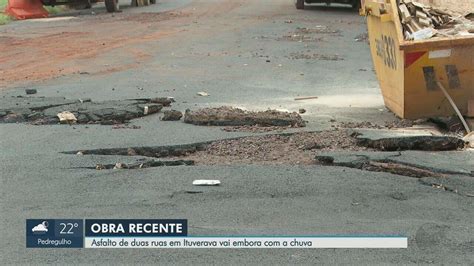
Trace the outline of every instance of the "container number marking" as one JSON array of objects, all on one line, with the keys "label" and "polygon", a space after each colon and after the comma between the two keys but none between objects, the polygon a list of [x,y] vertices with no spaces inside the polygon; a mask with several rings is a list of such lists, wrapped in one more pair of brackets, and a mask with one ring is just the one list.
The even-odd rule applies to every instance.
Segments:
[{"label": "container number marking", "polygon": [[383,61],[385,65],[391,68],[396,70],[397,68],[396,51],[395,42],[393,38],[385,35],[382,35],[381,39],[375,39],[376,43],[376,50],[377,56],[379,56]]}]

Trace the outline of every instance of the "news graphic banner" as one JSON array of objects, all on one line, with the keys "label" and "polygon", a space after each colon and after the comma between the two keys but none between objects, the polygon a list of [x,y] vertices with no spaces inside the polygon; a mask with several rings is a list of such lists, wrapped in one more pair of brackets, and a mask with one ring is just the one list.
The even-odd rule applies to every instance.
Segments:
[{"label": "news graphic banner", "polygon": [[29,248],[82,248],[84,244],[84,229],[83,227],[84,223],[82,219],[26,219],[26,246]]},{"label": "news graphic banner", "polygon": [[27,247],[36,248],[164,248],[173,249],[180,248],[184,249],[197,248],[229,248],[236,249],[273,248],[286,249],[319,248],[408,248],[408,237],[393,235],[382,236],[378,235],[354,235],[344,236],[338,235],[308,236],[188,236],[188,221],[184,219],[88,219],[84,220],[76,219],[27,219],[26,224]]}]

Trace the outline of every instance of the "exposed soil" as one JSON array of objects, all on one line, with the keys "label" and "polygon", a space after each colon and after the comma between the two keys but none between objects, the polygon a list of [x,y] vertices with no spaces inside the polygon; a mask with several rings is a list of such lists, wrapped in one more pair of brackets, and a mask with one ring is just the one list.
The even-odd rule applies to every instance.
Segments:
[{"label": "exposed soil", "polygon": [[305,165],[314,164],[314,157],[318,151],[351,150],[355,151],[364,150],[368,148],[358,146],[356,138],[351,137],[351,131],[326,131],[322,132],[308,132],[285,135],[272,135],[249,137],[227,140],[214,141],[203,150],[186,156],[186,159],[194,160],[197,165],[248,164],[274,164]]},{"label": "exposed soil", "polygon": [[[167,158],[174,161],[184,160],[193,162],[197,165],[228,165],[251,164],[276,165],[310,165],[317,164],[343,166],[371,171],[384,171],[409,176],[414,176],[418,175],[439,177],[439,175],[432,174],[418,170],[416,166],[401,166],[397,163],[388,161],[371,161],[367,159],[362,159],[347,164],[335,164],[333,157],[324,155],[325,152],[336,151],[371,151],[386,150],[385,146],[372,145],[370,141],[358,138],[358,134],[351,130],[336,130],[332,131],[312,132],[303,132],[288,134],[276,134],[246,137],[183,145],[148,147],[140,147],[105,149],[73,151],[68,153],[85,155],[89,154],[106,155],[142,156],[160,158]],[[399,143],[398,150],[437,150],[458,150],[460,146],[453,145],[449,146],[445,143],[465,144],[461,140],[450,137],[434,137],[407,137],[377,140],[376,143],[382,143],[386,142],[394,145]]]},{"label": "exposed soil", "polygon": [[[192,24],[192,20],[205,14],[218,14],[229,7],[220,6],[210,10],[207,5],[197,5],[181,11],[134,13],[127,12],[110,14],[104,13],[82,16],[62,22],[55,22],[54,26],[49,26],[45,23],[32,24],[27,27],[16,27],[4,26],[0,31],[0,74],[0,89],[66,76],[86,73],[92,75],[102,75],[138,67],[152,59],[151,51],[139,48],[140,45],[158,41],[164,37],[176,34],[180,32],[179,26]],[[116,25],[120,25],[119,30]]]}]

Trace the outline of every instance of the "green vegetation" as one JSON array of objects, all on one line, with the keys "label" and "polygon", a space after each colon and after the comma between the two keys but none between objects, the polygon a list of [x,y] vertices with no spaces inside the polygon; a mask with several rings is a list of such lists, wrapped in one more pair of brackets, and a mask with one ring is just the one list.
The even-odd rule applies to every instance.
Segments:
[{"label": "green vegetation", "polygon": [[[12,18],[4,13],[4,10],[8,2],[8,0],[0,0],[0,25],[2,25],[7,24],[10,20],[11,22]],[[55,6],[57,7],[55,7],[45,6],[45,9],[51,14],[56,14],[64,10],[64,7]]]},{"label": "green vegetation", "polygon": [[4,10],[8,2],[8,0],[0,0],[0,25],[2,25],[6,24],[13,19],[10,17],[4,13]]},{"label": "green vegetation", "polygon": [[3,25],[8,23],[11,19],[11,18],[3,13],[0,13],[0,25]]},{"label": "green vegetation", "polygon": [[3,25],[7,23],[11,20],[11,18],[5,14],[3,12],[7,4],[8,0],[0,0],[0,25]]}]

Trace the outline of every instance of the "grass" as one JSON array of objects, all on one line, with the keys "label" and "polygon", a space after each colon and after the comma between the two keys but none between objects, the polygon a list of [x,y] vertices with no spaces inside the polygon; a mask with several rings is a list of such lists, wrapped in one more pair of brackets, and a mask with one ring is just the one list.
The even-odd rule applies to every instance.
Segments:
[{"label": "grass", "polygon": [[4,10],[7,4],[7,1],[9,0],[0,0],[0,25],[3,25],[7,23],[11,20],[11,18],[3,13]]},{"label": "grass", "polygon": [[7,15],[3,14],[5,13],[0,13],[0,25],[2,25],[7,24],[10,20],[11,22],[11,18]]},{"label": "grass", "polygon": [[[8,2],[8,0],[0,0],[0,25],[2,25],[6,24],[12,20],[14,19],[4,13],[4,10]],[[65,8],[56,6],[56,7],[45,6],[45,8],[48,12],[50,14],[57,14],[61,12]]]}]

